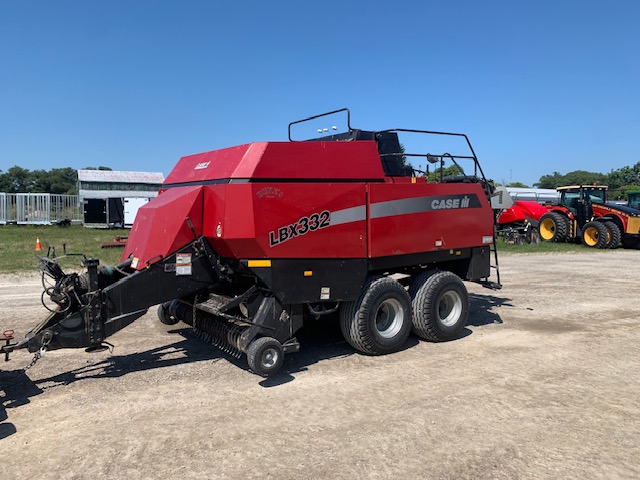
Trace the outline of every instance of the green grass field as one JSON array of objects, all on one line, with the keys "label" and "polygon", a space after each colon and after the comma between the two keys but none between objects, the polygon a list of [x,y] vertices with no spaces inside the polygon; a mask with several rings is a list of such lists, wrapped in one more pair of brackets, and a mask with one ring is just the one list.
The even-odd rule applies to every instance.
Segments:
[{"label": "green grass field", "polygon": [[[0,225],[0,273],[29,272],[38,270],[38,257],[47,255],[49,247],[54,248],[56,256],[60,258],[60,263],[63,268],[71,270],[81,269],[81,257],[75,256],[63,256],[63,245],[66,244],[67,253],[83,253],[89,258],[99,258],[101,264],[113,264],[118,262],[123,252],[123,247],[107,248],[101,248],[102,242],[113,242],[115,236],[128,236],[129,230],[125,229],[92,229],[77,225],[64,228],[55,226],[11,225]],[[36,251],[36,238],[40,239],[42,252]]]},{"label": "green grass field", "polygon": [[[101,248],[102,242],[112,242],[115,236],[128,236],[129,230],[125,229],[90,229],[77,224],[63,229],[56,226],[0,225],[0,273],[29,272],[38,270],[38,257],[46,255],[49,247],[54,248],[61,265],[66,270],[74,270],[81,269],[81,257],[73,256],[64,256],[62,246],[66,243],[67,253],[83,253],[88,258],[98,258],[102,264],[111,265],[119,262],[123,251],[123,247],[109,248]],[[573,252],[598,252],[594,249],[589,249],[579,244],[559,244],[543,242],[538,244],[522,245],[509,245],[498,239],[498,250],[501,254],[522,253],[535,254]],[[35,250],[36,240],[39,236],[42,248],[41,253]]]},{"label": "green grass field", "polygon": [[505,243],[501,236],[499,237],[497,243],[498,250],[499,254],[522,253],[540,254],[551,253],[589,252],[595,253],[609,250],[600,250],[586,247],[579,243],[558,243],[542,242],[535,244],[529,244],[515,245]]}]

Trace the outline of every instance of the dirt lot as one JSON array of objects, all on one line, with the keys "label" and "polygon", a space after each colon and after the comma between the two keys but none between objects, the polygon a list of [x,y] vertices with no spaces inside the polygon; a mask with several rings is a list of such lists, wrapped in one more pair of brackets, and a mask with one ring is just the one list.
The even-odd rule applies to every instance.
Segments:
[{"label": "dirt lot", "polygon": [[[503,291],[494,292],[469,284],[472,300],[470,323],[461,339],[439,345],[411,338],[404,351],[379,358],[357,354],[343,341],[335,321],[308,326],[300,338],[304,351],[287,357],[283,373],[266,381],[248,372],[245,359],[235,360],[189,334],[183,326],[164,328],[152,312],[111,338],[115,351],[87,354],[80,350],[50,352],[26,374],[18,372],[31,356],[17,351],[10,362],[0,364],[0,452],[0,479],[158,478],[239,478],[307,479],[330,478],[422,478],[445,479],[484,478],[640,478],[639,442],[640,438],[640,310],[637,273],[640,251],[622,251],[530,256],[514,255],[501,257]],[[40,305],[39,279],[34,276],[0,276],[0,330],[14,327],[20,337],[46,313]]]}]

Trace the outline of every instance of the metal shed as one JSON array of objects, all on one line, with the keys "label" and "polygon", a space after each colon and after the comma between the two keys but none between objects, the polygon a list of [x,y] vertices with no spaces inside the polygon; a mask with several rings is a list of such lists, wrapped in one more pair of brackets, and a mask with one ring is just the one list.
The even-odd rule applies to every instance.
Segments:
[{"label": "metal shed", "polygon": [[158,172],[115,171],[100,170],[78,170],[78,189],[80,198],[84,208],[84,226],[105,228],[131,226],[138,208],[152,198],[156,197],[159,189],[164,180],[164,175]]}]

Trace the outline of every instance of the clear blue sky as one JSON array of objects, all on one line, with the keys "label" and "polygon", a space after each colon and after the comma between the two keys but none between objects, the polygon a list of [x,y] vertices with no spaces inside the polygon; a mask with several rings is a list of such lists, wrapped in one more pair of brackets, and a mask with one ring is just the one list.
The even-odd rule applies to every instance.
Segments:
[{"label": "clear blue sky", "polygon": [[0,0],[0,171],[16,165],[31,169],[106,165],[116,170],[160,171],[167,175],[180,156],[253,141],[286,140],[289,121],[346,106],[352,109],[352,126],[365,129],[416,128],[468,133],[488,178],[532,184],[545,174],[579,169],[604,172],[640,162],[640,1],[496,1],[234,1],[57,1]]}]

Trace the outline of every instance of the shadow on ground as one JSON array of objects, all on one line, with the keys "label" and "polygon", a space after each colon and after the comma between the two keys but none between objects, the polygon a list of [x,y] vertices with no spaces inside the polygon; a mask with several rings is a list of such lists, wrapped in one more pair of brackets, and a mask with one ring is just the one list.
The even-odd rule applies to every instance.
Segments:
[{"label": "shadow on ground", "polygon": [[470,309],[468,323],[469,326],[482,326],[492,324],[502,324],[503,322],[498,311],[502,307],[513,307],[511,299],[498,297],[491,295],[469,294],[470,302]]},{"label": "shadow on ground", "polygon": [[[239,359],[222,351],[192,333],[190,328],[169,330],[169,335],[180,335],[182,340],[160,347],[137,353],[125,355],[115,355],[95,363],[33,382],[23,371],[0,372],[1,391],[4,393],[0,415],[0,439],[15,433],[15,427],[9,423],[4,423],[7,418],[6,409],[29,403],[29,398],[43,392],[40,386],[47,389],[57,386],[70,384],[85,379],[120,377],[129,373],[173,366],[192,362],[225,360],[248,372],[246,357],[242,354]],[[272,377],[261,381],[260,385],[264,387],[272,387],[288,383],[294,379],[294,374],[305,371],[312,365],[324,360],[344,357],[356,354],[355,350],[345,341],[340,330],[338,317],[334,315],[306,323],[304,328],[299,331],[298,340],[302,347],[299,353],[287,356],[282,370]],[[468,325],[477,326],[504,323],[496,310],[502,307],[511,305],[510,300],[489,295],[470,294],[470,311]],[[402,349],[410,348],[418,344],[420,340],[412,335]],[[472,332],[465,328],[458,338],[469,336]]]},{"label": "shadow on ground", "polygon": [[0,440],[1,440],[16,433],[16,428],[12,423],[8,422],[8,409],[15,408],[30,403],[30,398],[43,392],[26,374],[24,370],[18,370],[16,371],[0,371]]}]

